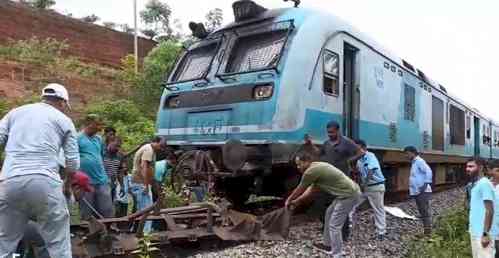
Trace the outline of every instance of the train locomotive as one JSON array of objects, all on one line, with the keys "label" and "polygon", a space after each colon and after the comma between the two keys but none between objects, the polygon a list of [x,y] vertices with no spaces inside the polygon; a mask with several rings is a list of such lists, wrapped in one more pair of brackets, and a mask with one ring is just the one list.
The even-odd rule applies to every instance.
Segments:
[{"label": "train locomotive", "polygon": [[189,47],[182,55],[165,83],[157,118],[157,134],[167,138],[171,146],[187,151],[180,159],[176,174],[195,185],[210,182],[234,200],[244,201],[250,193],[263,194],[284,194],[298,180],[292,164],[293,156],[303,143],[304,135],[309,135],[315,144],[320,145],[327,139],[325,125],[332,119],[340,123],[344,135],[365,140],[382,163],[387,182],[388,195],[408,193],[409,164],[401,151],[407,144],[417,147],[434,171],[434,185],[438,187],[456,184],[463,176],[462,166],[469,157],[478,156],[488,159],[499,158],[499,125],[446,91],[445,87],[429,78],[424,72],[407,61],[389,52],[370,38],[332,14],[298,7],[269,10],[251,1],[242,0],[233,4],[235,21],[211,33],[198,33],[201,39]]}]

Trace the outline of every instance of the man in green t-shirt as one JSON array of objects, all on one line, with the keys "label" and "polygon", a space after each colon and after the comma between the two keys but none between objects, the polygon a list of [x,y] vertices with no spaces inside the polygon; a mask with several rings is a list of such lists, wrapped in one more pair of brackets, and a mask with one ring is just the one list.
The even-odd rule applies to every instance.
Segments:
[{"label": "man in green t-shirt", "polygon": [[343,242],[341,230],[350,212],[358,201],[361,194],[360,187],[340,170],[330,164],[323,162],[316,162],[316,155],[305,152],[296,155],[296,162],[299,172],[303,174],[300,183],[286,200],[285,207],[293,207],[300,200],[317,191],[322,191],[327,193],[336,197],[327,209],[325,219],[325,225],[323,235],[324,244],[316,247],[330,251],[331,257],[341,257]]}]

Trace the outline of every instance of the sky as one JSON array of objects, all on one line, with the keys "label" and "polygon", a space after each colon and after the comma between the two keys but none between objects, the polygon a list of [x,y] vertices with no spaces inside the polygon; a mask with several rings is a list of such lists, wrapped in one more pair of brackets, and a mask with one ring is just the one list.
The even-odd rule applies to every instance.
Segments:
[{"label": "sky", "polygon": [[[302,0],[301,7],[319,9],[329,12],[341,17],[397,55],[423,71],[430,77],[446,87],[450,93],[479,110],[487,116],[499,122],[499,112],[495,112],[499,106],[499,87],[494,83],[499,72],[497,63],[499,59],[499,16],[497,12],[499,5],[499,0],[336,0]],[[105,21],[133,24],[133,0],[56,0],[55,9],[66,14],[70,13],[77,17],[95,14]],[[224,12],[224,24],[233,21],[231,6],[234,0],[161,0],[172,7],[174,19],[179,19],[185,32],[189,21],[204,21],[205,14],[212,8],[221,8]],[[281,0],[256,0],[256,2],[268,8],[289,7],[292,3]],[[145,7],[146,0],[137,0],[139,11]]]}]

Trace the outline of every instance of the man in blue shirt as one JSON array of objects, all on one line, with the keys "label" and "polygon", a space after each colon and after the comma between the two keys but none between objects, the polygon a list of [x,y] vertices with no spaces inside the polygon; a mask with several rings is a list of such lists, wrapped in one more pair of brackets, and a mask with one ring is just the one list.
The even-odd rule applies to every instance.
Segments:
[{"label": "man in blue shirt", "polygon": [[[93,208],[103,216],[106,217],[113,217],[113,209],[111,193],[111,189],[109,183],[109,179],[105,170],[103,160],[103,143],[101,137],[97,134],[101,129],[101,123],[99,117],[93,114],[89,114],[85,120],[85,126],[82,131],[78,136],[78,143],[80,155],[80,169],[90,177],[91,184],[95,190],[94,192],[85,194],[84,197]],[[81,218],[84,220],[89,220],[92,212],[87,203],[80,201]]]},{"label": "man in blue shirt", "polygon": [[430,206],[432,175],[432,171],[428,164],[420,157],[418,152],[416,148],[412,146],[407,146],[409,147],[405,147],[404,151],[411,162],[410,176],[409,181],[409,193],[411,197],[415,199],[416,205],[420,214],[421,219],[423,220],[424,230],[424,234],[428,237],[431,233],[432,224]]},{"label": "man in blue shirt", "polygon": [[494,209],[495,195],[493,185],[487,178],[482,176],[483,163],[478,157],[470,160],[466,163],[466,172],[470,180],[469,227],[473,258],[490,258],[494,257],[494,243],[493,239],[496,234],[496,227],[492,226],[498,222],[494,221]]},{"label": "man in blue shirt", "polygon": [[372,153],[367,150],[366,143],[362,140],[355,140],[355,142],[359,148],[359,153],[360,157],[357,162],[357,169],[360,174],[361,181],[360,185],[363,191],[358,203],[354,208],[351,214],[352,216],[355,211],[355,209],[363,203],[367,199],[374,211],[375,219],[375,223],[377,230],[377,240],[383,240],[386,232],[386,216],[384,208],[385,178],[383,174],[377,157]]}]

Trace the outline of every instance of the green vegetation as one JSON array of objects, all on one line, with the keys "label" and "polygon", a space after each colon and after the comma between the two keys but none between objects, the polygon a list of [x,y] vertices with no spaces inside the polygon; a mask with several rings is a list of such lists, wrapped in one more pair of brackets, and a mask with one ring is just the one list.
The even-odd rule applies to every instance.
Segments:
[{"label": "green vegetation", "polygon": [[76,57],[64,55],[64,52],[68,50],[69,46],[65,41],[58,41],[52,38],[40,39],[35,37],[26,40],[10,41],[5,45],[0,45],[0,59],[17,62],[26,67],[32,67],[38,77],[43,78],[51,77],[62,78],[70,76],[77,76],[89,79],[94,79],[100,77],[115,78],[118,71],[94,64],[84,63]]},{"label": "green vegetation", "polygon": [[[158,44],[145,59],[142,72],[135,73],[135,61],[133,56],[126,56],[122,61],[122,69],[113,69],[83,62],[73,56],[63,55],[68,48],[68,44],[50,38],[40,39],[34,37],[28,40],[10,41],[4,45],[0,45],[0,60],[15,62],[23,66],[31,68],[36,86],[40,87],[54,78],[57,82],[63,82],[69,78],[89,79],[88,83],[105,79],[113,86],[110,96],[96,96],[82,108],[72,110],[75,114],[88,113],[95,113],[100,115],[104,118],[106,125],[115,127],[124,141],[124,149],[129,151],[150,138],[154,133],[154,121],[158,105],[163,89],[161,85],[166,75],[170,72],[181,49],[180,45],[172,41],[165,41]],[[26,97],[18,99],[0,100],[0,116],[2,117],[12,108],[28,103],[39,101],[38,90],[34,89],[32,93]]]},{"label": "green vegetation", "polygon": [[132,252],[132,254],[137,254],[139,258],[149,258],[153,257],[150,255],[154,252],[160,250],[152,244],[150,235],[146,234],[139,240],[139,249],[136,251]]},{"label": "green vegetation", "polygon": [[57,3],[53,0],[21,0],[21,2],[27,4],[32,7],[40,9],[51,9],[49,8],[56,4]]},{"label": "green vegetation", "polygon": [[470,240],[468,232],[468,213],[463,209],[459,209],[439,217],[436,226],[436,228],[430,239],[421,240],[414,242],[407,257],[414,258],[431,258],[435,257],[444,258],[460,258],[471,257]]}]

